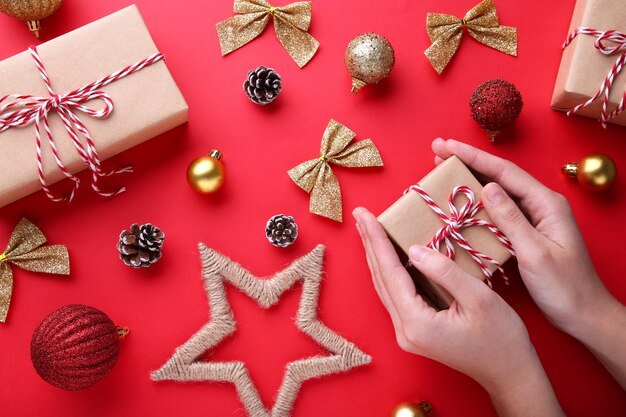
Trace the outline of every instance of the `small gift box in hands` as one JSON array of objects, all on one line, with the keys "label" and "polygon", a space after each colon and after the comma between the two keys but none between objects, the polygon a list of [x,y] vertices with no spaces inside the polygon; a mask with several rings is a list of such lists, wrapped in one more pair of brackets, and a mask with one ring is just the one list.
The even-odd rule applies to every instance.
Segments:
[{"label": "small gift box in hands", "polygon": [[[408,255],[410,247],[414,245],[429,246],[434,249],[443,251],[465,270],[479,279],[486,279],[489,284],[493,273],[498,270],[502,273],[502,264],[514,254],[513,248],[507,238],[494,226],[483,208],[480,200],[483,188],[469,170],[457,157],[453,156],[442,163],[417,184],[408,188],[402,197],[381,214],[378,218],[394,245],[402,261],[408,265]],[[413,267],[408,266],[409,271],[419,289],[429,300],[433,306],[439,309],[448,309],[454,298],[443,288],[427,279]]]}]

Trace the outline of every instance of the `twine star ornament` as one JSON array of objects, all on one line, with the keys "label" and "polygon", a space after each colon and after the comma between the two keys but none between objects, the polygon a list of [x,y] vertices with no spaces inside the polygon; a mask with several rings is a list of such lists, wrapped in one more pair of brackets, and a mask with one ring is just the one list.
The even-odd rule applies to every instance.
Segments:
[{"label": "twine star ornament", "polygon": [[[356,346],[327,327],[318,319],[317,310],[323,267],[324,245],[319,245],[309,253],[293,262],[290,266],[269,278],[258,278],[235,262],[200,243],[199,248],[202,264],[202,276],[210,307],[210,321],[205,325],[184,344],[176,349],[175,353],[162,367],[151,374],[153,380],[230,382],[234,385],[248,415],[252,417],[289,417],[302,383],[307,380],[348,370],[371,362],[371,357],[364,353]],[[257,302],[261,308],[267,309],[276,304],[284,293],[298,283],[302,283],[302,293],[295,322],[298,328],[332,354],[328,356],[315,356],[287,363],[283,380],[274,404],[270,410],[266,409],[244,363],[240,361],[220,362],[204,362],[197,359],[204,353],[219,344],[236,330],[236,322],[228,300],[225,287],[226,282],[233,285]]]}]

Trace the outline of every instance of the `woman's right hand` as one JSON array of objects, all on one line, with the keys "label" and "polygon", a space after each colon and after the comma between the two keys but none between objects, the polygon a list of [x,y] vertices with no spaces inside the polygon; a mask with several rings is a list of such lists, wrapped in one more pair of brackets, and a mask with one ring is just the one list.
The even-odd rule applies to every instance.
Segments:
[{"label": "woman's right hand", "polygon": [[[494,224],[510,239],[516,251],[520,274],[530,294],[545,315],[555,326],[577,338],[587,345],[622,384],[626,388],[626,347],[626,308],[611,296],[598,277],[570,207],[565,197],[549,189],[515,164],[455,140],[444,140],[439,138],[432,142],[436,164],[453,155],[459,157],[468,167],[494,181],[485,186],[483,192],[483,203]],[[519,200],[519,206],[510,198],[509,194]]]}]

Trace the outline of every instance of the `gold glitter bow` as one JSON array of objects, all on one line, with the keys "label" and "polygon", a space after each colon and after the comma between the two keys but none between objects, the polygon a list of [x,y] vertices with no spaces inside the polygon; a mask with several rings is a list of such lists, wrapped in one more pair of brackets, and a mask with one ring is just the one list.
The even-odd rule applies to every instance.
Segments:
[{"label": "gold glitter bow", "polygon": [[517,29],[512,27],[500,26],[496,9],[491,0],[485,0],[467,12],[463,19],[445,14],[427,13],[427,31],[432,44],[424,53],[427,57],[436,71],[440,74],[455,54],[460,44],[463,32],[463,27],[467,28],[468,33],[479,42],[512,56],[517,56]]},{"label": "gold glitter bow", "polygon": [[340,123],[331,119],[324,133],[321,146],[321,156],[317,159],[307,161],[288,171],[288,174],[297,185],[310,194],[310,212],[337,221],[342,222],[342,204],[340,186],[330,166],[331,163],[337,165],[347,167],[362,167],[383,166],[383,162],[377,148],[370,139],[363,140],[348,146],[356,134]]},{"label": "gold glitter bow", "polygon": [[264,0],[234,0],[234,11],[237,15],[216,24],[222,55],[225,55],[243,46],[261,34],[269,22],[270,15],[273,17],[275,32],[278,39],[288,53],[295,61],[300,68],[306,65],[315,54],[319,46],[319,42],[308,33],[311,17],[311,2],[297,2],[281,7],[274,7]]},{"label": "gold glitter bow", "polygon": [[69,275],[70,270],[68,250],[62,245],[51,245],[43,246],[47,241],[40,229],[27,219],[22,219],[14,229],[4,253],[0,254],[0,322],[5,322],[11,299],[13,284],[13,276],[9,263],[25,270],[53,274]]}]

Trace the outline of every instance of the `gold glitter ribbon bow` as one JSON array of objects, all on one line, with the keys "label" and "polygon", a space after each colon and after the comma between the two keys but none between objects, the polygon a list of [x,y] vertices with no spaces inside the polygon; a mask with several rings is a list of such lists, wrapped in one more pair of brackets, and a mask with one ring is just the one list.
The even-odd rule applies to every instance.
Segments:
[{"label": "gold glitter ribbon bow", "polygon": [[62,245],[51,245],[43,246],[47,241],[40,229],[27,219],[22,219],[14,229],[4,253],[0,254],[0,322],[5,322],[11,299],[13,284],[13,275],[9,263],[25,270],[53,274],[69,275],[70,270],[68,250]]},{"label": "gold glitter ribbon bow", "polygon": [[450,61],[456,52],[462,39],[463,27],[467,28],[468,34],[479,42],[512,56],[517,56],[517,29],[513,27],[500,26],[496,9],[491,0],[485,0],[467,12],[463,19],[445,14],[427,13],[427,32],[432,43],[425,53],[435,70],[440,74]]},{"label": "gold glitter ribbon bow", "polygon": [[278,39],[288,53],[295,61],[300,68],[306,65],[315,54],[320,43],[307,32],[310,24],[312,7],[311,2],[296,2],[280,7],[275,7],[264,0],[234,0],[234,11],[237,15],[216,24],[222,55],[226,55],[251,41],[261,34],[268,24],[271,16],[273,17],[275,32]]},{"label": "gold glitter ribbon bow", "polygon": [[364,167],[383,166],[383,162],[377,148],[369,138],[349,145],[356,134],[341,123],[331,119],[324,133],[321,146],[320,157],[303,163],[288,171],[288,174],[297,185],[310,194],[310,212],[340,222],[342,221],[342,202],[339,184],[331,168],[330,164],[347,167]]}]

